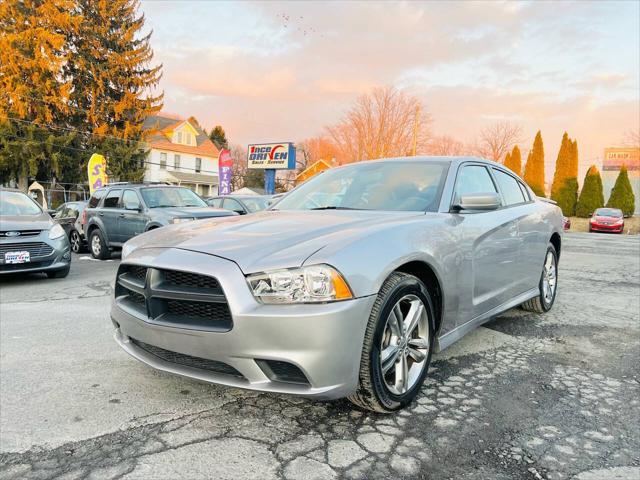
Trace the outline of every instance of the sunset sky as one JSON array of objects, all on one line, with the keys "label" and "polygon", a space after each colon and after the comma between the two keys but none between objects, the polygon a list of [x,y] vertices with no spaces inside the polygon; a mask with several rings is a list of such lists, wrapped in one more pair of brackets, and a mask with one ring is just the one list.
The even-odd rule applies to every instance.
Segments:
[{"label": "sunset sky", "polygon": [[232,143],[244,144],[265,141],[295,141],[323,133],[323,127],[338,120],[357,96],[378,85],[395,85],[420,97],[433,119],[432,130],[437,134],[447,134],[468,143],[485,124],[506,118],[522,125],[525,135],[523,147],[526,153],[538,128],[542,130],[547,163],[554,164],[563,130],[579,140],[581,177],[591,163],[600,163],[603,147],[620,144],[626,131],[640,129],[640,3],[636,1],[608,2],[404,2],[273,2],[251,3],[143,1],[141,8],[153,33],[151,41],[157,61],[164,64],[161,86],[165,93],[165,111],[187,117],[193,114],[205,128],[221,123]]}]

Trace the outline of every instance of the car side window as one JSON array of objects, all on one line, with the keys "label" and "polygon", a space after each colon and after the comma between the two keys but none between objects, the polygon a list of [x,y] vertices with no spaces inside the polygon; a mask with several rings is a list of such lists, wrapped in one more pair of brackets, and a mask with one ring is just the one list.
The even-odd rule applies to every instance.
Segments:
[{"label": "car side window", "polygon": [[77,218],[79,215],[79,210],[76,204],[71,204],[68,208],[67,212],[65,214],[66,217]]},{"label": "car side window", "polygon": [[105,190],[98,190],[93,193],[93,194],[90,199],[88,204],[88,208],[96,208],[100,202],[100,201],[104,196],[106,192]]},{"label": "car side window", "polygon": [[111,189],[106,196],[103,204],[103,208],[118,208],[120,198],[122,191],[121,189]]},{"label": "car side window", "polygon": [[478,193],[498,193],[491,177],[486,167],[479,165],[466,165],[461,168],[458,175],[456,187],[456,198],[458,198],[462,195]]},{"label": "car side window", "polygon": [[519,182],[518,183],[523,194],[526,202],[529,202],[531,199],[529,192],[527,188],[523,183]]},{"label": "car side window", "polygon": [[238,212],[239,211],[245,211],[245,210],[242,206],[237,200],[229,198],[225,198],[223,204],[225,209],[234,211]]},{"label": "car side window", "polygon": [[506,205],[514,205],[524,203],[525,199],[519,185],[517,180],[509,174],[497,169],[493,169],[496,180],[502,192],[504,199]]},{"label": "car side window", "polygon": [[126,206],[131,204],[132,206],[134,205],[140,208],[140,201],[136,193],[132,190],[125,190],[123,196],[122,201],[122,205],[126,207]]},{"label": "car side window", "polygon": [[222,204],[222,198],[214,198],[207,201],[207,202],[209,206],[217,208],[221,208]]}]

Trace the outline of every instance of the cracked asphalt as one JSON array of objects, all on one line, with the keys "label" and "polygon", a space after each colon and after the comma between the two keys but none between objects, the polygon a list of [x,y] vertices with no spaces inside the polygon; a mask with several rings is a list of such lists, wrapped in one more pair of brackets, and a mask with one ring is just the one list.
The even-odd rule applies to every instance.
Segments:
[{"label": "cracked asphalt", "polygon": [[345,401],[323,403],[209,385],[155,371],[133,360],[114,344],[108,312],[117,259],[102,263],[75,257],[70,276],[60,281],[37,277],[0,279],[0,479],[27,478],[163,479],[168,478],[264,479],[399,478],[444,479],[640,479],[640,237],[585,234],[565,235],[559,274],[559,295],[554,309],[543,317],[516,309],[498,317],[434,358],[430,376],[417,400],[408,410],[389,416],[361,412]]}]

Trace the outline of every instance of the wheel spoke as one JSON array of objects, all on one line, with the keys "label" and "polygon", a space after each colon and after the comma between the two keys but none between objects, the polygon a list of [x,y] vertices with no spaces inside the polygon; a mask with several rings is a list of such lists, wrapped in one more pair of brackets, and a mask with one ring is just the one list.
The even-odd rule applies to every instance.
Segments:
[{"label": "wheel spoke", "polygon": [[394,310],[390,314],[388,319],[388,323],[390,330],[391,328],[391,333],[397,337],[402,337],[402,327],[401,325],[402,321],[402,317],[398,317],[394,307]]},{"label": "wheel spoke", "polygon": [[398,302],[394,307],[393,311],[396,318],[398,322],[398,325],[400,333],[399,336],[402,336],[404,333],[404,327],[403,323],[404,317],[400,306],[400,302]]},{"label": "wheel spoke", "polygon": [[410,356],[418,363],[424,360],[426,356],[424,353],[416,349],[410,348],[409,351],[409,356]]},{"label": "wheel spoke", "polygon": [[413,332],[418,324],[419,319],[420,319],[424,312],[424,308],[423,304],[419,301],[412,301],[410,309],[405,320],[405,336],[410,337]]},{"label": "wheel spoke", "polygon": [[395,372],[396,376],[396,387],[397,391],[401,393],[405,393],[407,389],[408,379],[408,365],[407,358],[404,354],[400,355],[400,360],[396,364]]},{"label": "wheel spoke", "polygon": [[381,361],[382,371],[385,375],[396,363],[400,354],[400,350],[397,346],[393,345],[386,348],[382,351],[381,356]]},{"label": "wheel spoke", "polygon": [[415,338],[410,340],[409,340],[408,344],[409,346],[414,348],[415,349],[428,349],[429,347],[428,342],[426,339],[420,338]]}]

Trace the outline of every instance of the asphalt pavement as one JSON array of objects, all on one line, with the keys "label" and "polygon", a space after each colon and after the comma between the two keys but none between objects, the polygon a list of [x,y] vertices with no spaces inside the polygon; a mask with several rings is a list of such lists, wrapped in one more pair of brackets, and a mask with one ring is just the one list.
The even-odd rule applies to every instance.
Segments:
[{"label": "asphalt pavement", "polygon": [[410,408],[396,415],[379,415],[359,411],[346,401],[322,402],[251,392],[205,384],[155,371],[131,358],[114,344],[108,313],[118,258],[102,263],[82,255],[74,257],[71,272],[66,279],[47,279],[43,276],[0,278],[0,478],[250,479],[413,478],[436,479],[640,479],[640,237],[591,234],[566,234],[559,271],[559,295],[554,309],[543,317],[515,309],[497,318],[435,357],[431,374],[418,399]]}]

